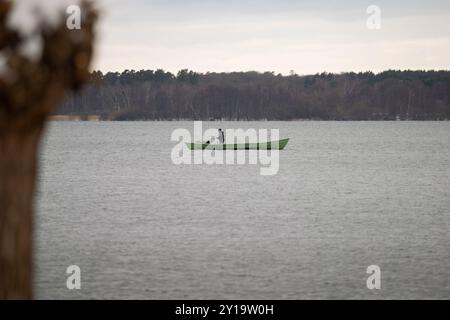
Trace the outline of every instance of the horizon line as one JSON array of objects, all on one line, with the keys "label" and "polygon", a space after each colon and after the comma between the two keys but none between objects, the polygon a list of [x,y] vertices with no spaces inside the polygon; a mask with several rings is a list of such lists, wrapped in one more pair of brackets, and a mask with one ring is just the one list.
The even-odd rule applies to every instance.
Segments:
[{"label": "horizon line", "polygon": [[278,76],[280,75],[285,76],[305,76],[327,74],[338,75],[349,74],[353,73],[358,74],[372,73],[375,75],[381,74],[385,72],[391,71],[400,72],[450,72],[450,69],[393,69],[389,68],[382,71],[375,71],[369,70],[361,71],[351,71],[329,72],[325,70],[314,73],[306,73],[304,74],[298,73],[294,70],[291,70],[292,73],[285,73],[273,71],[246,70],[228,71],[208,71],[204,72],[200,71],[196,71],[192,69],[186,68],[182,68],[175,72],[161,68],[147,69],[139,69],[127,68],[120,71],[106,71],[98,69],[93,69],[91,73],[97,72],[101,72],[102,74],[113,73],[118,73],[120,74],[126,71],[133,71],[137,72],[146,71],[163,71],[175,75],[182,71],[194,72],[194,73],[202,75],[215,74],[247,73],[252,73],[265,74],[269,73]]}]

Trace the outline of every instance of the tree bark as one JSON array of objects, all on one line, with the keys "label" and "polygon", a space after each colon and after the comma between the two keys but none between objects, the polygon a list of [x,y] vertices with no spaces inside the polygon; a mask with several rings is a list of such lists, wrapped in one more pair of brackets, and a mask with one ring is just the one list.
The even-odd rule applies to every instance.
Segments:
[{"label": "tree bark", "polygon": [[42,40],[42,52],[39,61],[30,60],[21,54],[20,45],[28,41],[15,30],[11,30],[7,22],[12,8],[12,1],[0,1],[0,49],[4,55],[6,72],[0,73],[0,299],[32,299],[32,278],[33,200],[37,170],[38,144],[48,115],[56,109],[68,91],[77,90],[89,80],[89,65],[92,58],[94,39],[94,28],[97,17],[97,13],[90,0],[81,1],[83,16],[83,27],[79,30],[70,30],[66,27],[64,15],[58,25],[50,29],[44,24],[37,28]]},{"label": "tree bark", "polygon": [[0,136],[0,243],[0,299],[32,299],[32,249],[33,199],[37,170],[37,149],[43,126],[43,122],[27,132],[17,131],[9,132]]}]

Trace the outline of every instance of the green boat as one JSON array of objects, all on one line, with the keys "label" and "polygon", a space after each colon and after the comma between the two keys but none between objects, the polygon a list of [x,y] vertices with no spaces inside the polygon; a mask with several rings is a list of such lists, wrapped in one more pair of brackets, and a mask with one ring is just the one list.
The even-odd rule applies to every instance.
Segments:
[{"label": "green boat", "polygon": [[217,144],[195,143],[186,143],[190,150],[206,150],[204,149],[211,150],[272,150],[270,149],[278,150],[282,150],[288,144],[289,138],[276,141],[263,142],[255,143],[231,144]]}]

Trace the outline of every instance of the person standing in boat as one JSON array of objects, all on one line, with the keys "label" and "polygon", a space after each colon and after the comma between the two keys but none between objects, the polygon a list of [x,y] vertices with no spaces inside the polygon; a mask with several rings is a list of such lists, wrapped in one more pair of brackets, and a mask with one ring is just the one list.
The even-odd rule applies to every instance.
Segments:
[{"label": "person standing in boat", "polygon": [[222,145],[223,144],[225,143],[225,139],[224,132],[220,127],[219,129],[219,141]]}]

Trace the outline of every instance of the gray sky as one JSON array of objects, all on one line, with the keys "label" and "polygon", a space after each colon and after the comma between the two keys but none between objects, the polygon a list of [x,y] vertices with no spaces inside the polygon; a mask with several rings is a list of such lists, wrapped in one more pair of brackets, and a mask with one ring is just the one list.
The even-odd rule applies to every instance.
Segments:
[{"label": "gray sky", "polygon": [[[234,0],[228,1],[194,0],[102,0],[101,6],[102,16],[99,39],[100,44],[94,67],[103,71],[122,71],[126,69],[152,69],[161,68],[173,72],[186,68],[201,72],[214,71],[271,71],[287,74],[291,69],[300,75],[325,71],[332,72],[372,70],[376,72],[388,69],[450,69],[450,0],[407,1],[401,0],[394,1],[352,0],[348,1],[324,0],[307,1],[281,0]],[[378,5],[381,10],[381,30],[369,30],[365,24],[369,16],[365,11],[370,4]]]}]

